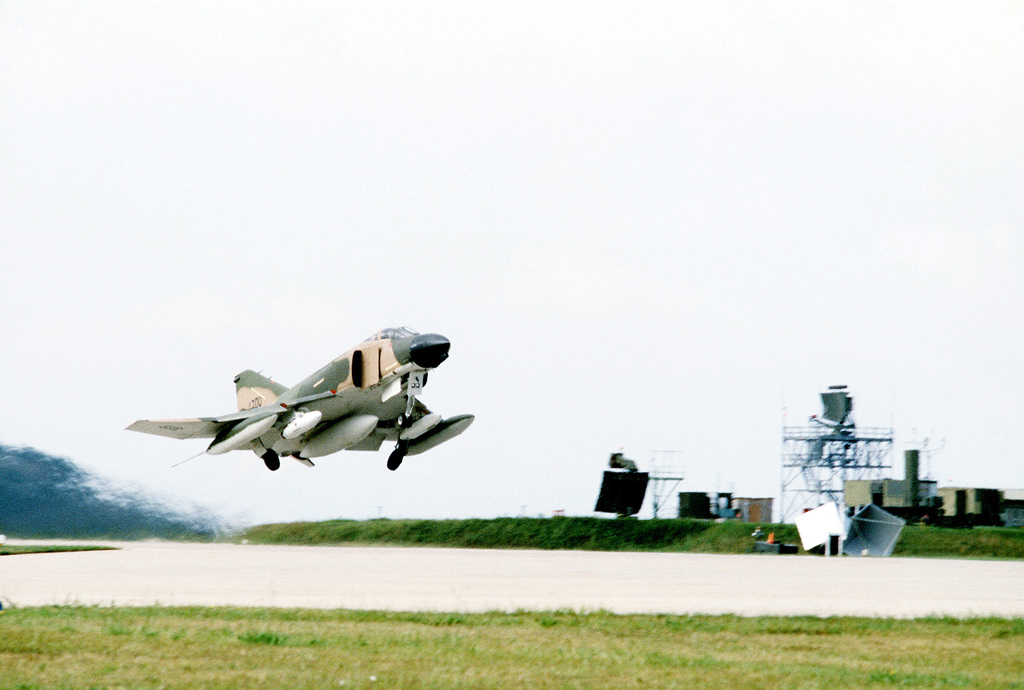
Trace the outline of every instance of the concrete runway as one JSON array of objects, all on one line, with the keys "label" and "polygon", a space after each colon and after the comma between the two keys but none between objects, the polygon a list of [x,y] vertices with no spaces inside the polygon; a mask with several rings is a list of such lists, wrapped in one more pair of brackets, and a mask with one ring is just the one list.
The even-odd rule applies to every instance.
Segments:
[{"label": "concrete runway", "polygon": [[562,609],[638,613],[919,617],[926,615],[1024,617],[1024,561],[840,558],[804,556],[728,555],[365,547],[311,547],[135,542],[114,544],[116,551],[0,556],[0,599],[5,607],[56,604],[111,605],[214,605],[470,612]]}]

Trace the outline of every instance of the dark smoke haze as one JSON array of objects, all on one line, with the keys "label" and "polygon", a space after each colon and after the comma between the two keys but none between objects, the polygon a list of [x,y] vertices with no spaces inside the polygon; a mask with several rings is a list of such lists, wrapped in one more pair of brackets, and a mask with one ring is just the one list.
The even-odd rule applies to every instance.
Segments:
[{"label": "dark smoke haze", "polygon": [[0,445],[0,532],[12,537],[137,539],[153,537],[172,538],[210,538],[218,531],[217,519],[205,511],[197,510],[189,514],[173,510],[159,501],[140,492],[119,490],[64,458],[48,455],[31,448],[17,448]]}]

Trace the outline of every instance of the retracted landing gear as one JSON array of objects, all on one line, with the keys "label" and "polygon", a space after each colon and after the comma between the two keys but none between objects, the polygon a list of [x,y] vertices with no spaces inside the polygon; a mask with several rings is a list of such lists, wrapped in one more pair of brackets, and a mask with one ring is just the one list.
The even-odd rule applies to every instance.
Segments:
[{"label": "retracted landing gear", "polygon": [[277,452],[273,450],[267,450],[261,457],[269,470],[274,471],[278,470],[280,467],[280,459]]},{"label": "retracted landing gear", "polygon": [[387,464],[388,469],[392,471],[397,470],[402,463],[408,451],[408,444],[403,441],[398,441],[394,450],[390,455]]}]

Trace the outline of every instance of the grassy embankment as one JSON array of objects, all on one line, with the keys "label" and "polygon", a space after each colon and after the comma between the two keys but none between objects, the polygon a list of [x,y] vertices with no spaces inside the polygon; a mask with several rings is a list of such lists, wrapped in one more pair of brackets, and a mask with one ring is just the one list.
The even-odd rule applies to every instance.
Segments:
[{"label": "grassy embankment", "polygon": [[454,614],[252,609],[50,607],[4,611],[0,616],[0,687],[391,687],[414,688],[487,687],[834,687],[853,688],[887,686],[1024,688],[1024,620],[976,619],[741,618],[734,616],[631,616],[569,612]]},{"label": "grassy embankment", "polygon": [[24,554],[68,552],[106,550],[113,550],[113,547],[90,545],[62,545],[55,544],[51,545],[0,545],[0,556]]},{"label": "grassy embankment", "polygon": [[[488,520],[378,520],[362,521],[342,520],[262,525],[248,529],[236,537],[253,543],[321,545],[334,544],[367,544],[494,548],[572,549],[613,551],[627,550],[718,553],[747,553],[753,551],[752,524],[734,522],[717,523],[703,520],[612,520],[593,518],[501,518]],[[1024,530],[1007,528],[946,529],[933,527],[907,526],[902,533],[893,554],[899,556],[995,558],[1024,558]],[[777,541],[800,544],[795,525],[761,525],[764,533],[774,532]]]}]

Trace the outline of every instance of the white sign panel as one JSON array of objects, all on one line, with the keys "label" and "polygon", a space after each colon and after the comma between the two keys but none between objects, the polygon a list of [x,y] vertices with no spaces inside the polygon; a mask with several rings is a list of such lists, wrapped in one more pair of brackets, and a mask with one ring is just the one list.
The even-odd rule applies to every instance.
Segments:
[{"label": "white sign panel", "polygon": [[798,529],[804,550],[809,550],[828,541],[830,536],[839,535],[845,539],[845,529],[838,508],[834,502],[830,502],[796,517],[795,522]]}]

